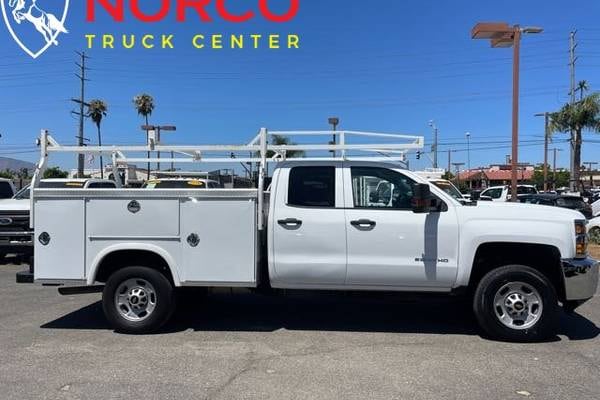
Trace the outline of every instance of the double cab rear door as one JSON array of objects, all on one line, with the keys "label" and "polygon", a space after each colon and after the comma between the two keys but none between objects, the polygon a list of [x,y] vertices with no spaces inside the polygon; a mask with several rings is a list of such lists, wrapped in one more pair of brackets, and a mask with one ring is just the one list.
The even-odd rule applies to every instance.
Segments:
[{"label": "double cab rear door", "polygon": [[413,180],[400,170],[376,164],[339,162],[307,165],[291,165],[279,168],[276,174],[275,197],[271,211],[270,254],[270,270],[273,287],[302,288],[385,290],[444,290],[452,287],[456,279],[458,251],[458,226],[454,206],[449,204],[443,211],[424,214],[413,214],[411,207]]}]

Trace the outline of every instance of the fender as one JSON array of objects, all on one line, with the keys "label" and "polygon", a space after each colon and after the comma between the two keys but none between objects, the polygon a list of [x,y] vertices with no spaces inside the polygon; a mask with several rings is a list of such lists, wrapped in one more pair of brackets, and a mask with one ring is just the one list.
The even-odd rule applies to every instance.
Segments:
[{"label": "fender", "polygon": [[167,251],[158,246],[146,243],[127,243],[125,244],[117,244],[109,246],[98,253],[91,264],[87,278],[87,285],[93,285],[97,274],[97,270],[103,259],[110,254],[116,251],[131,250],[152,252],[163,258],[167,264],[172,275],[175,287],[181,287],[181,281],[177,270],[175,261]]}]

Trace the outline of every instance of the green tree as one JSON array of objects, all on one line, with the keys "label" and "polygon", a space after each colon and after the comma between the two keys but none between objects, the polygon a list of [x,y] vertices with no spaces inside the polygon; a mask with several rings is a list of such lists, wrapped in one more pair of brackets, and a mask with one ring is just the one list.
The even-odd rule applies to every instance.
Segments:
[{"label": "green tree", "polygon": [[[553,171],[549,170],[548,175],[549,188],[552,188],[554,186],[557,188],[564,187],[568,186],[569,182],[570,175],[569,171],[560,170],[556,172],[556,182],[554,182],[554,177],[555,175]],[[543,169],[535,169],[533,177],[533,184],[539,189],[543,188]]]},{"label": "green tree", "polygon": [[43,176],[44,179],[56,179],[58,178],[63,179],[68,177],[68,172],[62,170],[58,167],[50,167],[45,170]]},{"label": "green tree", "polygon": [[451,181],[455,179],[455,175],[448,171],[447,172],[446,171],[442,177],[442,179],[443,179]]},{"label": "green tree", "polygon": [[[102,146],[101,125],[103,118],[107,116],[108,106],[104,101],[97,99],[89,101],[88,110],[87,116],[93,121],[97,128],[98,138],[98,142],[99,146]],[[101,179],[104,179],[103,160],[102,154],[100,156],[100,163]]]},{"label": "green tree", "polygon": [[15,175],[14,171],[8,170],[10,169],[5,169],[4,171],[0,171],[0,178],[7,179],[14,179]]},{"label": "green tree", "polygon": [[[152,114],[155,108],[155,104],[154,99],[151,95],[144,93],[139,95],[135,96],[133,100],[134,106],[138,114],[143,117],[145,121],[145,125],[149,125],[149,118]],[[148,180],[150,177],[150,162],[148,161],[147,168]],[[150,152],[147,152],[148,160],[150,157]],[[148,140],[148,133],[147,135],[147,142]]]},{"label": "green tree", "polygon": [[[296,145],[288,137],[277,135],[273,135],[270,144],[277,146]],[[300,158],[305,156],[305,152],[297,150],[293,150],[289,151],[286,151],[286,157],[293,158]],[[267,150],[267,158],[271,158],[275,156],[275,152],[271,150]],[[255,155],[256,158],[260,158],[260,152],[256,152]]]},{"label": "green tree", "polygon": [[552,132],[558,132],[567,133],[572,131],[574,135],[574,167],[571,172],[571,189],[576,189],[579,185],[579,178],[581,167],[581,158],[582,134],[583,130],[591,130],[596,132],[600,132],[600,93],[594,93],[573,104],[567,104],[559,111],[551,114],[551,123],[550,128]]}]

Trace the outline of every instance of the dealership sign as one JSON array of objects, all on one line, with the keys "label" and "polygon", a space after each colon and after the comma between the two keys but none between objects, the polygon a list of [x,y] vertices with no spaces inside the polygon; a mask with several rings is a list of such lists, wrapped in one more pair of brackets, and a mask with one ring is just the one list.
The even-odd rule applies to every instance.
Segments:
[{"label": "dealership sign", "polygon": [[[172,21],[178,23],[194,22],[209,23],[217,20],[235,24],[240,24],[259,19],[274,23],[284,23],[292,21],[298,14],[301,0],[254,0],[246,2],[243,6],[233,0],[85,0],[85,22],[92,25],[100,18],[119,24],[133,21],[151,24],[166,21]],[[0,0],[5,24],[14,41],[31,57],[36,58],[53,46],[59,46],[59,35],[68,33],[66,22],[70,0]],[[208,35],[198,33],[189,38],[189,44],[198,49],[209,48],[218,49],[255,48],[266,47],[272,49],[286,48],[291,49],[299,48],[300,37],[294,33],[285,35],[251,32],[226,35],[212,33]],[[118,37],[109,33],[88,33],[83,36],[86,48],[95,48],[112,49],[118,46],[127,49],[138,47],[146,49],[163,48],[174,48],[176,39],[172,33],[148,34],[141,36],[122,34]]]}]

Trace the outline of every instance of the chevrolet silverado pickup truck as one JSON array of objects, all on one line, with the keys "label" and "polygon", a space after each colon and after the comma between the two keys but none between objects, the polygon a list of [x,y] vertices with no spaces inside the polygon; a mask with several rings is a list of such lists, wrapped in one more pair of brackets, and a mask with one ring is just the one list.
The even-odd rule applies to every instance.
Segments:
[{"label": "chevrolet silverado pickup truck", "polygon": [[[526,204],[461,203],[441,189],[389,160],[401,149],[408,151],[423,145],[422,137],[401,145],[368,142],[359,146],[348,144],[348,137],[357,132],[339,132],[340,145],[268,145],[268,137],[293,133],[262,130],[255,140],[246,146],[196,146],[67,147],[58,145],[46,132],[41,135],[42,157],[36,175],[42,173],[48,153],[70,151],[96,154],[112,152],[114,162],[139,162],[143,159],[126,158],[125,152],[175,151],[193,158],[173,158],[173,162],[226,162],[231,151],[253,154],[249,158],[235,157],[235,161],[259,164],[258,189],[220,189],[206,190],[170,189],[140,190],[103,189],[91,190],[38,188],[34,177],[32,220],[35,231],[36,284],[63,285],[59,290],[63,295],[101,290],[105,317],[116,330],[128,333],[151,333],[167,323],[175,307],[177,288],[186,287],[363,291],[382,291],[461,294],[470,296],[474,313],[483,331],[492,338],[513,341],[537,341],[555,333],[561,306],[569,312],[594,296],[598,282],[598,264],[587,255],[586,219],[577,211]],[[361,150],[391,154],[384,157],[358,157],[352,153]],[[269,190],[265,186],[267,161],[275,164]],[[320,159],[311,155],[317,151],[335,151],[340,156]],[[305,158],[286,158],[287,151],[306,150]],[[208,152],[228,152],[226,157],[210,158]],[[331,132],[299,132],[295,135],[319,134],[326,138]],[[389,134],[365,133],[369,137],[393,137]]]}]

